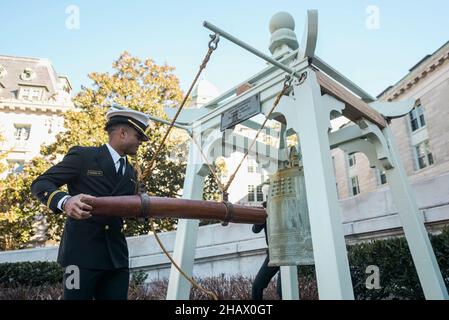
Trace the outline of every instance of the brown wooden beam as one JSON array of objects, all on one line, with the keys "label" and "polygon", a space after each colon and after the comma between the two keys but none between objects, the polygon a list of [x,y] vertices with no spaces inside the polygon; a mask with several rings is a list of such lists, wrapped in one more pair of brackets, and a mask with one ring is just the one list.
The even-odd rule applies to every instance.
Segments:
[{"label": "brown wooden beam", "polygon": [[342,114],[352,121],[355,122],[364,118],[374,123],[382,129],[387,126],[387,122],[383,116],[375,110],[373,109],[366,103],[347,90],[335,81],[323,73],[317,70],[316,72],[317,78],[323,94],[328,94],[346,104]]},{"label": "brown wooden beam", "polygon": [[98,197],[83,201],[92,207],[91,215],[102,216],[118,216],[126,218],[131,217],[177,218],[190,219],[217,220],[246,224],[260,224],[266,222],[267,215],[265,209],[261,207],[253,207],[231,204],[226,205],[222,202],[194,200],[171,198],[153,197],[145,196],[134,195],[130,196]]}]

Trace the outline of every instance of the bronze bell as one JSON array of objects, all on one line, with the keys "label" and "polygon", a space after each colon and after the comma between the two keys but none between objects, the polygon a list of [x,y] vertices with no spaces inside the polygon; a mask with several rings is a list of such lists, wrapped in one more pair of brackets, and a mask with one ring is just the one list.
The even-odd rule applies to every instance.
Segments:
[{"label": "bronze bell", "polygon": [[278,170],[270,179],[270,185],[267,204],[267,230],[269,246],[269,266],[281,266],[310,265],[314,265],[312,242],[306,195],[304,173],[303,168],[295,148],[292,148],[290,152],[290,162],[289,167]]}]

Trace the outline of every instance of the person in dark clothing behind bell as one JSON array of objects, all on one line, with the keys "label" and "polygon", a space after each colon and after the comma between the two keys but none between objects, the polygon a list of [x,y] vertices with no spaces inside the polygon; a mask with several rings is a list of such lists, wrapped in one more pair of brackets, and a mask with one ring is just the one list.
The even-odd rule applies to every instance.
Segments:
[{"label": "person in dark clothing behind bell", "polygon": [[[126,156],[135,155],[142,142],[149,140],[145,133],[148,126],[149,117],[144,113],[127,109],[112,109],[106,113],[107,121],[105,128],[108,134],[109,142],[99,147],[84,147],[76,146],[71,148],[61,162],[55,165],[32,182],[31,189],[33,194],[56,214],[64,212],[67,216],[58,254],[58,262],[64,269],[64,299],[88,300],[127,299],[129,282],[129,263],[127,243],[123,230],[123,219],[118,217],[97,217],[90,214],[92,207],[83,202],[86,199],[94,197],[132,195],[136,193],[136,175]],[[62,185],[67,185],[69,193],[58,190]]]},{"label": "person in dark clothing behind bell", "polygon": [[[273,277],[279,272],[277,280],[277,293],[282,300],[281,280],[280,267],[272,267],[268,266],[269,258],[268,248],[267,250],[267,255],[255,278],[252,288],[252,300],[263,300],[263,292],[270,282]],[[264,229],[266,242],[268,246],[267,227],[266,222],[262,224],[254,224],[251,230],[255,233],[259,233]],[[262,204],[265,209],[266,207],[266,201]]]}]

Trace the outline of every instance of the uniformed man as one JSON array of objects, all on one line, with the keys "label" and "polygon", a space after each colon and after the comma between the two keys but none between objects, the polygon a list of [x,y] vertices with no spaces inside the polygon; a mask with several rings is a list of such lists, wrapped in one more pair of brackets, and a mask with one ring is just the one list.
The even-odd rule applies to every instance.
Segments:
[{"label": "uniformed man", "polygon": [[[112,109],[106,113],[107,121],[105,128],[108,134],[109,142],[101,147],[72,147],[62,161],[49,169],[35,180],[31,186],[32,193],[56,214],[64,212],[68,216],[65,225],[58,253],[58,263],[65,268],[64,285],[64,299],[127,299],[129,280],[129,267],[127,243],[123,231],[123,219],[116,217],[97,217],[90,214],[91,207],[83,202],[90,197],[131,195],[136,193],[136,175],[126,156],[135,155],[142,142],[149,140],[145,133],[150,118],[143,113],[127,109],[123,110]],[[67,184],[68,193],[58,189]],[[79,279],[68,278],[79,275]]]}]

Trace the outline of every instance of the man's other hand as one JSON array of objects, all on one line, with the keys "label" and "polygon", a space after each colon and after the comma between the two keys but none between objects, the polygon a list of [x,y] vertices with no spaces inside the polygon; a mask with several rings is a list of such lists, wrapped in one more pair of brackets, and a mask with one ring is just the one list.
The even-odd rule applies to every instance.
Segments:
[{"label": "man's other hand", "polygon": [[95,197],[88,195],[83,194],[79,194],[77,195],[72,197],[67,200],[64,206],[64,210],[69,217],[79,220],[86,219],[91,217],[90,211],[92,210],[92,207],[84,202],[84,200],[89,199],[94,199]]}]

